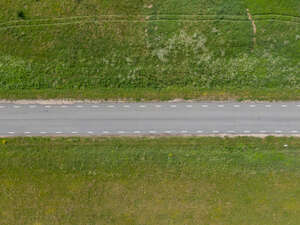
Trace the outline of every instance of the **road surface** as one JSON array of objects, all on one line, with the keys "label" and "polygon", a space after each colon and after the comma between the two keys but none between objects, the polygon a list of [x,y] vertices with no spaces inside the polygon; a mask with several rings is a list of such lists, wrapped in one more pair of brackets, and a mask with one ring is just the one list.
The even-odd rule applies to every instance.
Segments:
[{"label": "road surface", "polygon": [[26,104],[0,104],[0,136],[4,137],[9,136],[96,136],[125,135],[300,135],[300,102],[276,103],[249,103],[227,102],[166,102],[162,103],[121,103],[81,104],[49,105],[34,104],[30,105]]}]

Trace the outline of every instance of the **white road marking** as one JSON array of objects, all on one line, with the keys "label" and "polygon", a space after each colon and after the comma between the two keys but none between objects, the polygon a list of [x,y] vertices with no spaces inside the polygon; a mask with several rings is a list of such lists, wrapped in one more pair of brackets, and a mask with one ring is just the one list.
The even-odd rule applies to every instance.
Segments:
[{"label": "white road marking", "polygon": [[36,105],[30,105],[29,108],[36,108]]},{"label": "white road marking", "polygon": [[140,134],[142,132],[140,131],[135,131],[132,133],[136,134]]},{"label": "white road marking", "polygon": [[83,106],[82,105],[78,105],[75,107],[79,108],[83,108]]},{"label": "white road marking", "polygon": [[203,133],[203,131],[201,130],[197,130],[197,133]]},{"label": "white road marking", "polygon": [[235,108],[239,108],[241,106],[239,105],[234,105]]},{"label": "white road marking", "polygon": [[164,132],[167,133],[169,134],[173,132],[169,130],[168,130]]},{"label": "white road marking", "polygon": [[297,105],[295,106],[300,107],[300,105]]},{"label": "white road marking", "polygon": [[160,105],[155,105],[155,107],[160,108],[162,106]]},{"label": "white road marking", "polygon": [[232,130],[228,130],[230,131],[227,131],[227,133],[236,133],[236,132]]},{"label": "white road marking", "polygon": [[68,106],[66,105],[62,105],[61,108],[68,108]]},{"label": "white road marking", "polygon": [[116,106],[114,105],[109,105],[106,107],[110,108],[114,108]]},{"label": "white road marking", "polygon": [[149,133],[152,134],[156,134],[157,132],[158,131],[150,130]]},{"label": "white road marking", "polygon": [[86,132],[89,134],[93,134],[95,132],[91,131]]},{"label": "white road marking", "polygon": [[223,108],[225,106],[223,105],[218,105],[219,108]]},{"label": "white road marking", "polygon": [[27,132],[29,131],[23,133],[27,134],[31,134],[31,132]]},{"label": "white road marking", "polygon": [[176,105],[170,105],[171,108],[176,108],[178,106]]},{"label": "white road marking", "polygon": [[49,132],[45,132],[44,131],[40,132],[40,134],[47,134]]},{"label": "white road marking", "polygon": [[256,107],[256,105],[250,105],[251,109],[252,108]]},{"label": "white road marking", "polygon": [[207,107],[209,106],[207,105],[202,105],[202,107],[206,108]]},{"label": "white road marking", "polygon": [[142,108],[146,108],[146,105],[141,105],[138,107]]},{"label": "white road marking", "polygon": [[286,105],[282,105],[283,106],[280,106],[284,108],[288,106]]},{"label": "white road marking", "polygon": [[15,134],[15,132],[7,132],[10,134]]},{"label": "white road marking", "polygon": [[78,132],[74,131],[70,133],[74,134],[78,134]]},{"label": "white road marking", "polygon": [[123,131],[118,131],[117,133],[121,134],[125,134],[127,132]]},{"label": "white road marking", "polygon": [[21,108],[21,106],[15,105],[12,107],[17,108]]},{"label": "white road marking", "polygon": [[184,130],[182,130],[181,133],[188,133],[188,131]]},{"label": "white road marking", "polygon": [[293,130],[293,131],[290,132],[292,133],[298,133],[298,131],[297,130]]},{"label": "white road marking", "polygon": [[265,107],[269,108],[273,106],[271,105],[265,105]]},{"label": "white road marking", "polygon": [[130,108],[130,105],[125,105],[122,107],[126,108]]},{"label": "white road marking", "polygon": [[215,130],[214,129],[213,133],[219,133],[219,131]]},{"label": "white road marking", "polygon": [[64,133],[60,131],[58,131],[54,133],[58,134],[62,134]]},{"label": "white road marking", "polygon": [[5,108],[7,106],[0,106],[0,108]]},{"label": "white road marking", "polygon": [[99,106],[97,105],[93,105],[90,107],[95,108],[99,108]]},{"label": "white road marking", "polygon": [[282,131],[280,130],[276,130],[275,133],[282,133]]},{"label": "white road marking", "polygon": [[187,108],[192,108],[194,106],[192,105],[186,105]]},{"label": "white road marking", "polygon": [[262,133],[266,133],[268,132],[264,130],[262,130],[258,132]]},{"label": "white road marking", "polygon": [[45,108],[51,108],[53,106],[47,105],[46,104]]},{"label": "white road marking", "polygon": [[246,133],[250,133],[252,132],[248,130],[246,130],[242,132]]}]

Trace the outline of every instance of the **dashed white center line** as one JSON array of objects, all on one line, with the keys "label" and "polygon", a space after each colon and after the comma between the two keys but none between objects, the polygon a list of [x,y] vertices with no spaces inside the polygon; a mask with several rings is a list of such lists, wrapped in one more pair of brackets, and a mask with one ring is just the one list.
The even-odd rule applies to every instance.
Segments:
[{"label": "dashed white center line", "polygon": [[82,105],[78,105],[75,107],[79,108],[83,108],[83,106]]},{"label": "dashed white center line", "polygon": [[265,105],[266,109],[267,108],[273,107],[270,105]]},{"label": "dashed white center line", "polygon": [[62,134],[64,133],[60,131],[58,131],[54,133],[58,134]]},{"label": "dashed white center line", "polygon": [[99,108],[99,106],[97,105],[93,105],[90,107],[95,108]]},{"label": "dashed white center line", "polygon": [[68,106],[64,105],[62,105],[61,108],[68,108]]},{"label": "dashed white center line", "polygon": [[80,132],[72,131],[74,132],[70,132],[73,134],[78,134]]},{"label": "dashed white center line", "polygon": [[47,134],[48,132],[43,131],[41,132],[39,133],[41,134]]},{"label": "dashed white center line", "polygon": [[252,132],[248,130],[246,130],[242,132],[246,133],[250,133]]},{"label": "dashed white center line", "polygon": [[192,108],[194,106],[192,105],[186,105],[187,108]]},{"label": "dashed white center line", "polygon": [[176,108],[178,106],[176,105],[170,105],[171,108]]},{"label": "dashed white center line", "polygon": [[214,129],[213,133],[219,133],[219,131],[215,130]]},{"label": "dashed white center line", "polygon": [[36,105],[30,105],[29,108],[36,108]]},{"label": "dashed white center line", "polygon": [[130,108],[130,105],[125,105],[122,107],[126,108]]},{"label": "dashed white center line", "polygon": [[27,132],[29,131],[23,133],[27,134],[31,134],[31,132]]},{"label": "dashed white center line", "polygon": [[207,108],[209,106],[207,105],[201,105],[202,107]]},{"label": "dashed white center line", "polygon": [[186,134],[184,133],[188,133],[188,131],[184,130],[182,130],[181,133]]},{"label": "dashed white center line", "polygon": [[112,105],[109,105],[106,107],[110,108],[114,108],[116,106]]},{"label": "dashed white center line", "polygon": [[252,108],[256,107],[256,105],[250,105],[251,109]]},{"label": "dashed white center line", "polygon": [[286,108],[288,106],[286,105],[281,105],[281,107]]},{"label": "dashed white center line", "polygon": [[234,105],[235,108],[239,108],[241,106],[239,105]]},{"label": "dashed white center line", "polygon": [[262,130],[258,132],[262,133],[266,133],[268,132],[264,130]]},{"label": "dashed white center line", "polygon": [[86,132],[89,134],[93,134],[95,132],[91,131]]},{"label": "dashed white center line", "polygon": [[136,134],[140,134],[142,132],[140,131],[135,131],[132,133]]},{"label": "dashed white center line", "polygon": [[6,107],[7,106],[0,106],[0,109],[2,109]]},{"label": "dashed white center line", "polygon": [[163,106],[159,105],[155,105],[156,108],[161,108]]},{"label": "dashed white center line", "polygon": [[276,130],[275,133],[282,133],[282,131],[280,130]]},{"label": "dashed white center line", "polygon": [[173,132],[169,130],[166,130],[168,131],[163,132],[169,134]]},{"label": "dashed white center line", "polygon": [[157,132],[158,131],[150,130],[149,133],[152,134],[156,134]]},{"label": "dashed white center line", "polygon": [[219,108],[223,108],[225,106],[223,105],[218,105]]},{"label": "dashed white center line", "polygon": [[7,132],[10,134],[15,134],[15,132]]},{"label": "dashed white center line", "polygon": [[141,105],[138,107],[142,108],[146,108],[146,105]]},{"label": "dashed white center line", "polygon": [[21,106],[15,105],[14,104],[13,108],[21,108]]},{"label": "dashed white center line", "polygon": [[203,131],[201,130],[197,130],[197,133],[203,133]]},{"label": "dashed white center line", "polygon": [[296,130],[292,130],[291,133],[298,133],[298,131]]},{"label": "dashed white center line", "polygon": [[53,106],[47,105],[46,104],[45,108],[51,108]]}]

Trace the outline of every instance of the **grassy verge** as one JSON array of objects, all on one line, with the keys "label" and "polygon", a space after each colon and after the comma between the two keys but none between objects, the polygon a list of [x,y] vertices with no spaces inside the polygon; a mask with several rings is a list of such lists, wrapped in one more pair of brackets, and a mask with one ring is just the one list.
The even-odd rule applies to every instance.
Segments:
[{"label": "grassy verge", "polygon": [[300,219],[300,166],[300,138],[279,138],[269,137],[265,139],[251,138],[152,138],[30,138],[0,139],[0,224],[6,224],[108,224],[238,224],[271,224],[297,224]]},{"label": "grassy verge", "polygon": [[164,101],[178,99],[188,100],[217,101],[235,100],[240,101],[250,100],[255,101],[287,101],[300,100],[300,89],[286,89],[283,91],[280,89],[230,89],[224,90],[198,89],[192,87],[188,88],[168,88],[159,90],[146,88],[142,89],[110,88],[103,88],[88,90],[66,90],[62,89],[28,90],[16,90],[0,91],[0,99],[12,100],[33,99],[31,100],[52,99],[81,100],[93,100],[116,101]]},{"label": "grassy verge", "polygon": [[[298,0],[229,0],[225,1],[191,0],[187,3],[181,0],[129,0],[125,2],[101,0],[67,0],[60,3],[49,0],[39,1],[33,0],[19,1],[2,0],[0,6],[3,10],[0,16],[0,91],[11,93],[15,91],[27,90],[35,99],[40,90],[55,96],[58,89],[75,98],[84,91],[91,93],[96,89],[136,89],[146,91],[167,89],[174,86],[178,87],[176,97],[183,98],[194,95],[179,91],[191,87],[198,90],[209,89],[211,94],[206,99],[215,98],[214,93],[233,88],[245,90],[255,93],[257,89],[273,89],[280,92],[299,89],[300,85],[300,4]],[[285,98],[286,94],[279,95],[275,93],[267,96],[272,99]],[[112,97],[121,99],[123,91],[116,91]],[[257,99],[264,98],[264,92],[255,95]],[[88,94],[102,99],[102,94]],[[243,98],[245,94],[242,90],[238,98]],[[159,91],[150,91],[159,97]],[[251,21],[247,13],[247,8],[252,17]]]}]

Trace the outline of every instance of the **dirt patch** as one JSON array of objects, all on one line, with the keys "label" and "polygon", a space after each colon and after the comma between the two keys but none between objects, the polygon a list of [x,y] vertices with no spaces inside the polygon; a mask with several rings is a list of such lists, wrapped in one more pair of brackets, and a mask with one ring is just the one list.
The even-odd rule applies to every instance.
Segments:
[{"label": "dirt patch", "polygon": [[249,9],[247,9],[248,19],[251,21],[253,29],[253,37],[254,35],[253,40],[253,48],[255,48],[256,44],[256,38],[257,28],[254,20],[253,19],[252,15],[250,13]]}]

